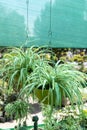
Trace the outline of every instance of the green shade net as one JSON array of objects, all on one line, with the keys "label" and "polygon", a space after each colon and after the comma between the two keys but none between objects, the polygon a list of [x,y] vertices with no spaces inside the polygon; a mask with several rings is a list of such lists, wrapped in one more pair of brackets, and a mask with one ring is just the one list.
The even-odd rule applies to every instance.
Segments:
[{"label": "green shade net", "polygon": [[52,0],[52,3],[50,7],[50,0],[46,0],[42,1],[38,0],[13,0],[15,1],[9,0],[0,0],[0,46],[23,46],[21,45],[28,47],[33,45],[36,46],[44,46],[60,48],[87,48],[87,0]]}]

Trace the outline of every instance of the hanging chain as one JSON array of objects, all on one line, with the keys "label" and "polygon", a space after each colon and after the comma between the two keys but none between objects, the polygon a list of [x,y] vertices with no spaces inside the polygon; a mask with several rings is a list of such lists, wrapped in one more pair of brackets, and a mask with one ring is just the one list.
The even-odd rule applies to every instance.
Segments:
[{"label": "hanging chain", "polygon": [[50,0],[50,17],[49,24],[50,22],[48,34],[49,38],[49,44],[51,44],[52,36],[52,0]]},{"label": "hanging chain", "polygon": [[27,40],[29,37],[29,0],[26,0],[27,8]]}]

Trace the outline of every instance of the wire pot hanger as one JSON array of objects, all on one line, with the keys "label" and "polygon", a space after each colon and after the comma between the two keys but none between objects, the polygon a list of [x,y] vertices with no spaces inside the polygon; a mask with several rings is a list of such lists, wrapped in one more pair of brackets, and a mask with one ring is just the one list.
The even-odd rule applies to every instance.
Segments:
[{"label": "wire pot hanger", "polygon": [[26,37],[27,41],[29,37],[29,0],[26,0],[27,10],[27,28],[26,29],[27,33]]},{"label": "wire pot hanger", "polygon": [[49,29],[48,34],[49,40],[49,44],[51,44],[52,40],[52,0],[50,0],[50,10],[49,14],[50,12],[49,23]]}]

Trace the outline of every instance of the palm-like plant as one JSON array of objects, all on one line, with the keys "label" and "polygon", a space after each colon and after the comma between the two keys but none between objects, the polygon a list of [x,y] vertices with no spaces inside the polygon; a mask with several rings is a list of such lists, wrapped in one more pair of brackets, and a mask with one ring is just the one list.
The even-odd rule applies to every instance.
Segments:
[{"label": "palm-like plant", "polygon": [[[55,67],[52,67],[48,64],[43,64],[43,66],[38,66],[32,74],[28,77],[28,81],[31,82],[27,85],[26,85],[22,91],[23,92],[27,91],[26,92],[26,94],[30,94],[33,90],[35,95],[36,93],[37,94],[37,89],[41,89],[42,98],[40,99],[43,101],[47,99],[48,104],[59,106],[63,105],[62,104],[63,99],[66,97],[68,97],[72,105],[73,104],[75,99],[76,99],[77,102],[75,103],[80,104],[82,103],[82,99],[81,94],[79,88],[83,87],[83,84],[84,86],[86,82],[85,79],[87,76],[87,75],[81,72],[76,70],[71,64],[55,64]],[[38,92],[38,95],[35,96],[39,97],[37,96],[40,95],[40,92]],[[45,89],[45,94],[44,92]]]}]

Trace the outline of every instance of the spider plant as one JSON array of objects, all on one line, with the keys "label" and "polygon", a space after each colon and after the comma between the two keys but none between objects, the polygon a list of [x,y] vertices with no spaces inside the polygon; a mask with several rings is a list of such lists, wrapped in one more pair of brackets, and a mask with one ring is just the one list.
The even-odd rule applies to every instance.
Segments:
[{"label": "spider plant", "polygon": [[[66,96],[69,99],[72,105],[74,104],[74,100],[76,99],[76,102],[78,105],[82,103],[82,99],[81,94],[79,88],[82,88],[86,81],[85,82],[85,77],[86,79],[87,75],[77,70],[76,70],[74,66],[70,64],[60,64],[56,63],[54,67],[52,67],[48,64],[43,64],[43,66],[38,66],[34,71],[28,78],[29,84],[24,87],[21,93],[26,92],[27,95],[33,91],[34,91],[34,96],[35,94],[38,98],[41,93],[41,101],[45,102],[46,103],[51,104],[51,106],[55,105],[56,106],[61,106],[63,102],[63,100]],[[37,92],[39,88],[41,92],[38,92],[38,95]],[[44,101],[47,100],[46,102]]]},{"label": "spider plant", "polygon": [[30,47],[32,48],[28,48],[25,50],[22,48],[15,48],[11,49],[11,51],[10,52],[5,54],[3,58],[1,59],[3,63],[3,66],[1,70],[0,71],[1,74],[3,78],[3,80],[7,82],[9,87],[10,88],[11,88],[15,91],[17,92],[21,90],[20,89],[26,85],[27,84],[26,80],[29,74],[31,74],[36,67],[42,63],[43,59],[43,58],[40,57],[40,53],[43,51],[40,50],[39,52],[39,49],[34,49],[34,47]]}]

